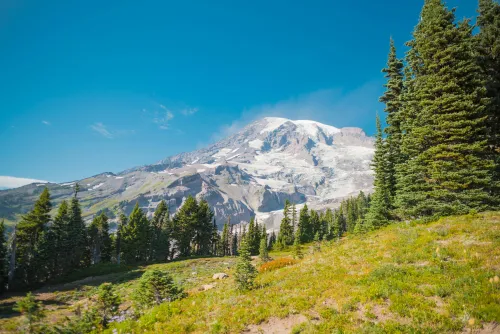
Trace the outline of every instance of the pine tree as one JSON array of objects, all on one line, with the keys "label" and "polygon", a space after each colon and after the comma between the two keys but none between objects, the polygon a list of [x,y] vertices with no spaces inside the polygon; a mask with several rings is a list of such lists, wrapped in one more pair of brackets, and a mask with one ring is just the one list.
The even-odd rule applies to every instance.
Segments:
[{"label": "pine tree", "polygon": [[88,265],[90,261],[88,249],[87,245],[88,241],[86,227],[82,217],[82,213],[79,201],[78,200],[79,185],[76,184],[73,198],[71,200],[69,208],[68,240],[72,246],[67,251],[66,255],[70,264],[70,270],[72,270],[84,267]]},{"label": "pine tree", "polygon": [[289,215],[290,202],[287,199],[285,202],[284,213],[283,211],[284,216],[281,222],[280,228],[277,240],[278,240],[278,243],[284,247],[288,246],[293,244],[293,240],[294,234]]},{"label": "pine tree", "polygon": [[251,259],[249,245],[246,238],[244,238],[241,243],[239,255],[239,259],[236,267],[235,278],[236,283],[239,290],[247,290],[252,289],[254,285],[254,281],[257,275],[257,271],[251,263]]},{"label": "pine tree", "polygon": [[42,302],[37,302],[35,298],[30,291],[26,296],[18,301],[13,309],[14,310],[21,313],[25,319],[26,325],[26,333],[35,333],[37,323],[42,319],[46,317]]},{"label": "pine tree", "polygon": [[55,249],[55,253],[53,259],[53,276],[60,276],[68,273],[71,269],[70,261],[68,261],[67,250],[71,247],[71,241],[69,238],[69,224],[70,218],[69,213],[69,209],[67,201],[63,200],[59,206],[57,214],[54,219],[52,226],[52,230],[54,234],[54,239],[53,241]]},{"label": "pine tree", "polygon": [[297,219],[297,215],[296,204],[294,203],[292,203],[291,208],[291,220],[292,230],[294,234],[295,232],[295,231],[297,227],[298,223]]},{"label": "pine tree", "polygon": [[222,233],[221,242],[221,256],[226,256],[230,255],[230,243],[229,227],[230,221],[228,218],[228,221],[224,224]]},{"label": "pine tree", "polygon": [[153,261],[167,261],[170,251],[170,233],[171,235],[170,226],[171,225],[168,207],[163,199],[157,206],[153,217],[151,223],[150,258]]},{"label": "pine tree", "polygon": [[5,226],[4,219],[0,223],[0,294],[5,290],[7,283],[8,277],[7,276],[8,270],[8,259],[7,244]]},{"label": "pine tree", "polygon": [[384,130],[387,136],[386,139],[385,162],[384,166],[386,179],[385,180],[390,203],[392,209],[396,192],[396,167],[403,162],[403,158],[401,152],[402,135],[401,120],[401,112],[402,106],[401,97],[403,89],[403,62],[397,58],[395,45],[392,37],[390,40],[390,50],[387,65],[388,66],[381,71],[385,73],[387,81],[385,85],[386,90],[380,100],[386,106],[385,111],[387,114],[386,120],[387,126]]},{"label": "pine tree", "polygon": [[138,304],[139,308],[147,308],[167,302],[182,298],[184,295],[183,289],[176,285],[172,277],[168,272],[157,270],[148,270],[143,274],[139,280],[137,288],[134,290],[133,297],[134,301]]},{"label": "pine tree", "polygon": [[127,224],[127,217],[122,213],[120,214],[119,223],[117,229],[114,247],[114,250],[117,264],[121,265],[122,249],[122,238],[124,231],[125,227]]},{"label": "pine tree", "polygon": [[269,261],[268,247],[267,242],[267,238],[266,236],[262,236],[261,238],[259,250],[259,257],[262,262],[266,262]]},{"label": "pine tree", "polygon": [[118,314],[119,308],[121,302],[121,298],[116,292],[113,284],[109,283],[102,283],[98,288],[95,308],[99,316],[99,323],[102,329],[106,329],[112,317]]},{"label": "pine tree", "polygon": [[294,237],[293,252],[293,257],[295,258],[302,259],[303,257],[301,242],[301,234],[302,236],[301,229],[300,231],[301,227],[299,222],[299,226],[296,232],[295,239]]},{"label": "pine tree", "polygon": [[[382,132],[380,120],[377,114],[376,125],[377,130],[375,146],[375,153],[372,165],[375,174],[374,185],[374,192],[372,196],[372,200],[366,217],[368,224],[377,227],[383,226],[387,224],[389,220],[390,202],[389,188],[387,184],[388,179],[387,174],[387,161],[386,148],[382,136]],[[361,222],[356,219],[356,226]],[[359,234],[359,226],[357,230]]]},{"label": "pine tree", "polygon": [[108,217],[103,213],[95,217],[91,223],[88,228],[88,232],[89,243],[91,258],[91,264],[97,264],[101,262],[110,262],[111,260],[112,249],[111,238],[109,232],[109,228]]},{"label": "pine tree", "polygon": [[121,237],[121,247],[124,260],[128,263],[144,262],[148,259],[149,251],[148,243],[149,235],[149,223],[147,218],[144,213],[139,207],[137,202],[129,217],[127,224],[123,227],[123,231]]},{"label": "pine tree", "polygon": [[487,95],[490,100],[486,110],[488,116],[487,121],[487,129],[488,141],[491,158],[495,163],[496,167],[493,176],[493,182],[490,188],[492,195],[498,194],[500,186],[500,117],[500,4],[492,0],[479,0],[479,15],[477,19],[477,24],[480,29],[477,39],[478,62],[485,80],[486,81]]},{"label": "pine tree", "polygon": [[178,252],[181,257],[186,257],[192,255],[192,250],[191,245],[195,236],[195,227],[197,223],[199,212],[199,208],[197,200],[193,197],[189,196],[178,210],[174,218],[174,227],[173,231],[176,242]]},{"label": "pine tree", "polygon": [[[485,108],[488,101],[481,74],[474,55],[472,39],[472,29],[467,22],[463,22],[458,26],[454,24],[454,14],[446,8],[440,0],[427,0],[422,11],[421,19],[413,34],[411,67],[414,78],[410,101],[418,105],[418,112],[406,136],[409,143],[409,152],[414,154],[402,167],[407,172],[399,182],[403,185],[398,187],[398,203],[405,216],[411,217],[449,215],[467,212],[471,209],[484,210],[494,201],[487,190],[492,181],[491,177],[494,164],[488,152],[486,118]],[[374,195],[373,202],[377,202]]]},{"label": "pine tree", "polygon": [[220,239],[218,231],[218,229],[215,218],[213,218],[212,236],[211,241],[211,255],[218,256],[216,255],[220,255],[218,252],[219,242],[220,244]]},{"label": "pine tree", "polygon": [[274,248],[275,243],[276,245],[277,240],[276,235],[274,231],[275,230],[273,230],[269,239],[269,248],[268,246],[269,250],[275,249]]},{"label": "pine tree", "polygon": [[300,211],[299,216],[299,220],[297,229],[298,233],[295,234],[295,237],[299,236],[299,243],[303,243],[311,241],[313,237],[312,232],[312,227],[310,223],[310,220],[309,211],[306,203]]},{"label": "pine tree", "polygon": [[318,234],[321,239],[322,235],[322,229],[320,217],[316,211],[311,209],[310,212],[309,220],[310,230],[310,241],[314,240],[315,235]]},{"label": "pine tree", "polygon": [[200,200],[198,207],[198,212],[195,225],[194,226],[194,238],[193,242],[194,250],[197,255],[208,255],[210,252],[210,243],[212,235],[212,227],[213,229],[212,221],[214,214],[210,208],[206,200]]},{"label": "pine tree", "polygon": [[16,262],[15,276],[18,280],[20,284],[25,285],[30,287],[41,282],[44,278],[45,271],[39,257],[39,249],[42,234],[46,229],[50,220],[50,211],[52,207],[50,200],[50,195],[48,188],[44,188],[39,198],[34,205],[34,209],[24,216],[17,226],[16,231]]}]

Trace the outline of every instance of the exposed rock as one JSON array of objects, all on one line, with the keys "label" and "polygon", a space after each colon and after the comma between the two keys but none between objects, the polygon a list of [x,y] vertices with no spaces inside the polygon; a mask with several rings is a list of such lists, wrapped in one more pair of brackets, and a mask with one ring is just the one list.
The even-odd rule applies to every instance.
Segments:
[{"label": "exposed rock", "polygon": [[212,278],[215,279],[224,279],[230,277],[225,273],[217,273],[215,274],[214,274]]},{"label": "exposed rock", "polygon": [[210,290],[216,287],[216,283],[211,283],[213,284],[208,284],[204,285],[199,288],[199,291],[205,291]]}]

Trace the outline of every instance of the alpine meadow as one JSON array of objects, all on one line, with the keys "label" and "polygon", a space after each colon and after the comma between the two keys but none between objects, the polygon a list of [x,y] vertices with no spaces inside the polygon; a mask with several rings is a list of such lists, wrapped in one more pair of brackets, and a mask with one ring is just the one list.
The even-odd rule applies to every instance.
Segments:
[{"label": "alpine meadow", "polygon": [[[64,3],[40,13],[44,28],[37,32],[39,7],[7,1],[5,8],[5,36],[0,36],[8,54],[0,62],[11,81],[10,66],[27,69],[19,75],[23,84],[4,91],[6,101],[25,109],[0,116],[4,150],[0,173],[31,173],[35,180],[0,175],[0,240],[0,333],[365,333],[500,333],[500,4],[495,0],[477,0],[474,19],[460,19],[459,9],[472,7],[470,0],[456,10],[442,0],[423,0],[420,14],[412,4],[360,1],[360,18],[354,4],[292,2],[252,3],[193,2],[187,9],[184,4],[87,4],[83,7]],[[377,88],[355,89],[348,81],[371,67],[379,62]],[[341,72],[347,88],[323,90],[304,96],[297,91],[331,83],[331,67]],[[252,99],[273,99],[278,93],[296,97],[273,104],[255,105]],[[400,41],[408,26],[405,12],[416,21],[409,42]],[[17,40],[28,37],[25,48],[46,53],[17,54]],[[165,148],[170,155],[152,164],[142,163]],[[383,45],[385,64],[376,57],[380,33],[387,43]],[[329,60],[331,48],[341,47],[339,58]],[[349,25],[350,20],[369,20],[357,28]],[[157,27],[167,43],[155,38]],[[238,108],[245,111],[234,116],[229,110]],[[27,17],[38,18],[23,27]],[[135,162],[137,167],[120,167]]]}]

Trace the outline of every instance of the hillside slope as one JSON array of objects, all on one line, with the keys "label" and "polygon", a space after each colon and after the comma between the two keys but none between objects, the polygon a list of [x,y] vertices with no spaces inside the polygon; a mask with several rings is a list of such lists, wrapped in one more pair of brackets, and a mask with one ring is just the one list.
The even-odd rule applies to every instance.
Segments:
[{"label": "hillside slope", "polygon": [[[351,235],[330,244],[323,243],[319,252],[312,253],[307,249],[305,258],[295,265],[269,272],[260,273],[257,279],[258,289],[243,293],[236,291],[233,279],[234,258],[196,259],[156,265],[101,277],[95,277],[60,288],[56,287],[44,289],[38,296],[54,309],[48,316],[55,321],[76,304],[85,300],[99,282],[106,281],[116,282],[120,293],[126,301],[141,271],[153,267],[169,270],[190,292],[187,298],[152,309],[139,319],[122,322],[109,329],[110,333],[117,329],[119,333],[141,332],[174,333],[236,333],[240,332],[319,333],[341,332],[346,333],[454,333],[459,332],[498,333],[500,329],[496,324],[500,322],[500,283],[489,282],[496,275],[500,276],[500,211],[473,216],[448,217],[431,224],[402,223],[360,236]],[[200,291],[199,286],[213,282],[211,275],[224,269],[230,276],[228,280],[217,281],[215,288],[207,291]],[[61,306],[47,297],[47,290],[66,304]],[[0,326],[13,328],[13,319],[0,321]],[[11,304],[16,297],[12,297],[2,303]],[[288,255],[273,253],[274,258]],[[125,302],[123,308],[130,306],[130,302]],[[468,325],[472,318],[475,324]]]}]

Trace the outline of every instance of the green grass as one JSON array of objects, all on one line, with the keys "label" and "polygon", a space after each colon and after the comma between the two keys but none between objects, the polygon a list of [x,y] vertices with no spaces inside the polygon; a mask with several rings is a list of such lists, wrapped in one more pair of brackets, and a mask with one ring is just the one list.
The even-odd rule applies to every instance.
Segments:
[{"label": "green grass", "polygon": [[[263,325],[272,317],[282,318],[285,322],[292,315],[303,315],[307,320],[293,326],[292,333],[451,333],[469,329],[468,321],[474,317],[474,331],[485,325],[500,321],[500,284],[489,283],[490,278],[500,274],[500,213],[490,213],[473,216],[448,217],[434,223],[424,224],[407,223],[395,224],[365,235],[348,235],[340,241],[322,244],[321,251],[313,254],[305,247],[306,257],[295,265],[259,274],[256,289],[246,292],[237,292],[233,279],[234,258],[200,258],[136,268],[131,270],[107,275],[104,279],[117,283],[118,291],[125,301],[123,308],[130,306],[128,298],[142,271],[153,267],[170,271],[177,282],[183,285],[189,293],[187,298],[155,307],[138,319],[122,322],[109,329],[110,334],[114,329],[119,333],[238,333],[255,324]],[[76,303],[83,303],[95,290],[96,284],[91,281],[63,290],[52,289],[52,298],[64,301],[67,305],[49,312],[52,322],[62,321],[62,314],[68,315]],[[231,278],[218,281],[214,290],[198,291],[201,285],[214,282],[211,278],[214,272],[227,272]],[[14,313],[11,317],[0,321],[0,328],[11,328],[17,319]],[[270,254],[275,258],[290,255],[285,252]]]}]

